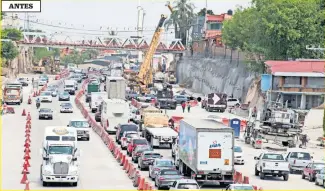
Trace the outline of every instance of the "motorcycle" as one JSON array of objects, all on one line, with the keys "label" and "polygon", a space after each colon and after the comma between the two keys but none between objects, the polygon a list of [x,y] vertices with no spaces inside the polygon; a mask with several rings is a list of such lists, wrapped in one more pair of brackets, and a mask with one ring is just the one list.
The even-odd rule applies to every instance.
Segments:
[{"label": "motorcycle", "polygon": [[40,107],[40,103],[39,102],[37,103],[36,104],[37,109],[41,108]]}]

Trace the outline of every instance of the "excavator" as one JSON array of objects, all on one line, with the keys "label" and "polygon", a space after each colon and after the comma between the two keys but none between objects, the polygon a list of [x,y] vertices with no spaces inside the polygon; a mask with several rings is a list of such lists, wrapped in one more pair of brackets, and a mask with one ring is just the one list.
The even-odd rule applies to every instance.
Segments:
[{"label": "excavator", "polygon": [[140,94],[149,93],[151,93],[150,92],[149,88],[153,86],[153,68],[151,62],[157,48],[159,44],[161,35],[163,31],[163,25],[167,17],[165,15],[161,15],[159,22],[154,34],[148,50],[146,53],[143,63],[141,64],[139,72],[137,76],[137,86],[138,84]]}]

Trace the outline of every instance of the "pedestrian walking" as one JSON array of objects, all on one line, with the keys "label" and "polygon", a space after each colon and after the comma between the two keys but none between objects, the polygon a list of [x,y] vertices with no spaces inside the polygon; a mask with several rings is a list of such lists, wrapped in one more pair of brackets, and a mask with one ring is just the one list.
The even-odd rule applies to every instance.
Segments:
[{"label": "pedestrian walking", "polygon": [[186,105],[186,103],[185,102],[182,102],[181,106],[184,114],[185,111]]},{"label": "pedestrian walking", "polygon": [[187,108],[189,113],[190,113],[190,109],[191,107],[190,102],[187,102]]}]

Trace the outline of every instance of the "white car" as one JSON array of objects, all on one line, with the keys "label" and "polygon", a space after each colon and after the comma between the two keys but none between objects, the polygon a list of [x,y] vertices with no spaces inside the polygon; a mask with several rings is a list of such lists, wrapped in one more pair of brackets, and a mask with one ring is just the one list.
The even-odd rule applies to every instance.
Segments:
[{"label": "white car", "polygon": [[48,91],[43,91],[42,93],[41,91],[39,98],[41,102],[52,102],[52,92]]},{"label": "white car", "polygon": [[239,107],[240,105],[240,103],[238,99],[232,98],[228,98],[227,101],[227,106],[230,107],[235,107],[235,106]]},{"label": "white car", "polygon": [[61,108],[60,109],[60,113],[73,113],[73,107],[71,103],[67,102],[66,103],[62,103],[60,106]]},{"label": "white car", "polygon": [[125,131],[123,134],[122,138],[121,139],[121,147],[123,150],[126,149],[131,139],[135,138],[140,137],[138,133],[139,132],[133,131]]},{"label": "white car", "polygon": [[199,190],[200,188],[200,187],[196,180],[192,179],[181,179],[176,181],[170,186],[169,190]]},{"label": "white car", "polygon": [[77,138],[80,139],[86,139],[88,142],[90,139],[90,131],[91,127],[87,120],[83,119],[78,119],[76,120],[70,120],[69,124],[66,126],[71,127],[72,127],[76,128],[77,132]]},{"label": "white car", "polygon": [[234,155],[235,157],[234,162],[235,164],[239,164],[244,165],[245,161],[244,162],[243,152],[242,148],[239,146],[235,146],[234,149]]},{"label": "white car", "polygon": [[231,184],[227,186],[225,190],[228,191],[237,191],[250,190],[254,190],[254,187],[252,185],[248,184]]}]

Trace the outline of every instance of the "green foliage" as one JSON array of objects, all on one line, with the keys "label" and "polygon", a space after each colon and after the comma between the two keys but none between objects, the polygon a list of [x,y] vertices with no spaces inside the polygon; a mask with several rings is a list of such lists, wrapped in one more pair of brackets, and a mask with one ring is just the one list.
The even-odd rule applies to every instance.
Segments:
[{"label": "green foliage", "polygon": [[[197,14],[199,16],[205,16],[206,12],[206,8],[204,8],[200,10]],[[207,12],[208,15],[214,15],[213,11],[208,9]]]},{"label": "green foliage", "polygon": [[248,65],[259,65],[259,70],[264,68],[263,60],[286,60],[290,58],[321,58],[321,55],[312,51],[306,50],[306,45],[319,45],[319,43],[324,42],[324,37],[323,33],[324,27],[321,23],[324,23],[324,9],[321,8],[325,2],[317,0],[253,0],[252,7],[244,9],[242,8],[237,9],[232,19],[224,22],[222,33],[223,40],[227,47],[234,49],[238,48],[247,53],[248,60],[254,60]]},{"label": "green foliage", "polygon": [[71,63],[78,64],[76,65],[82,64],[85,60],[90,59],[90,52],[92,52],[94,54],[95,51],[86,51],[82,53],[81,53],[77,51],[74,51],[68,55],[64,56],[61,60],[61,62],[65,64]]},{"label": "green foliage", "polygon": [[175,36],[175,38],[179,38],[182,39],[182,42],[185,46],[188,33],[188,32],[191,27],[192,22],[195,16],[194,9],[195,8],[194,4],[189,1],[191,0],[178,0],[174,2],[173,11],[169,19],[165,22],[164,26],[168,29],[170,26],[174,26]]},{"label": "green foliage", "polygon": [[33,59],[34,63],[38,63],[40,60],[51,57],[52,56],[54,56],[54,52],[52,51],[50,51],[46,48],[40,47],[36,47],[34,48],[34,52]]},{"label": "green foliage", "polygon": [[3,17],[7,15],[3,12],[1,12],[1,20],[3,20]]},{"label": "green foliage", "polygon": [[10,61],[17,57],[19,53],[17,47],[12,43],[14,42],[2,42],[1,50],[1,54],[2,58],[7,59],[5,60]]},{"label": "green foliage", "polygon": [[22,32],[17,29],[13,28],[10,28],[2,30],[1,37],[3,39],[10,39],[14,41],[18,41],[22,39],[23,37],[23,36]]}]

